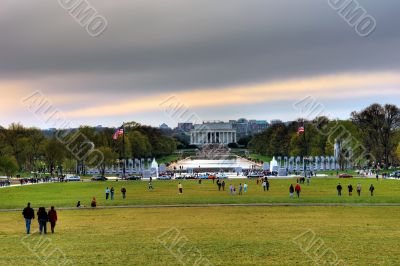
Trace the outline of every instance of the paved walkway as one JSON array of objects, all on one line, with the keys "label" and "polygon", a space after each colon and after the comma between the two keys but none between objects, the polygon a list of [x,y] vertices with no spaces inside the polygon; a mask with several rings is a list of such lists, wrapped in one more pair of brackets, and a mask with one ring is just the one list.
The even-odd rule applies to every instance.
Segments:
[{"label": "paved walkway", "polygon": [[[162,205],[135,205],[113,206],[99,206],[95,208],[86,207],[82,208],[68,207],[62,207],[56,209],[58,210],[85,210],[108,209],[137,209],[172,208],[200,208],[223,207],[400,207],[400,203],[245,203],[243,204],[184,204]],[[21,209],[0,209],[0,212],[18,212],[22,211],[22,207]]]}]

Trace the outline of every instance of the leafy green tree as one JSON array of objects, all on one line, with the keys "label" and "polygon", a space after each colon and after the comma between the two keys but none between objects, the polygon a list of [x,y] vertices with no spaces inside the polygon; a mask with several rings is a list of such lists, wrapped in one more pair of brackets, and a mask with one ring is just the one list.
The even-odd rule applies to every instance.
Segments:
[{"label": "leafy green tree", "polygon": [[17,161],[14,156],[3,156],[1,157],[0,158],[0,171],[2,171],[7,177],[11,177],[15,175],[18,172],[19,168]]},{"label": "leafy green tree", "polygon": [[391,157],[396,147],[395,137],[396,131],[400,126],[400,110],[397,106],[388,104],[383,106],[379,104],[373,104],[359,112],[352,112],[351,114],[352,120],[359,128],[362,134],[365,146],[369,148],[370,152],[374,155],[377,160],[381,162],[383,161],[386,167],[393,161]]}]

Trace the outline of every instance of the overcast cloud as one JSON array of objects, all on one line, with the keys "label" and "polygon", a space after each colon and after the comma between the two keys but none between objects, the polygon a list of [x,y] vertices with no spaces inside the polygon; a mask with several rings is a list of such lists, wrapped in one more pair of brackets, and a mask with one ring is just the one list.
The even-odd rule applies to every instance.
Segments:
[{"label": "overcast cloud", "polygon": [[[124,120],[133,120],[148,124],[157,125],[164,121],[173,124],[178,121],[169,121],[157,107],[160,99],[168,94],[186,97],[188,91],[225,91],[231,96],[239,87],[246,91],[246,86],[264,88],[266,95],[278,92],[271,90],[271,83],[285,84],[293,80],[304,80],[309,83],[316,78],[348,75],[375,76],[382,73],[400,74],[400,17],[398,13],[400,2],[395,0],[358,1],[377,21],[377,29],[369,37],[360,37],[328,4],[327,0],[281,0],[277,1],[257,0],[207,0],[197,1],[179,0],[157,1],[140,0],[111,2],[103,0],[89,2],[108,20],[108,29],[100,36],[94,39],[54,0],[33,1],[21,0],[3,0],[0,4],[0,87],[3,92],[0,125],[6,126],[13,121],[20,121],[27,125],[46,127],[27,112],[21,109],[20,98],[35,90],[41,90],[61,109],[68,115],[82,112],[82,116],[70,115],[71,119],[78,124],[99,124],[116,126]],[[240,117],[271,119],[295,119],[297,114],[293,112],[292,103],[302,96],[284,88],[281,93],[287,97],[262,97],[260,101],[243,99],[243,104],[222,99],[214,104],[195,105],[191,108],[205,119],[232,119]],[[313,90],[301,92],[306,95],[311,93],[327,106],[327,112],[333,117],[346,117],[349,113],[375,101],[399,104],[399,81],[390,79],[380,82],[376,79],[367,91],[350,83],[346,89],[355,92],[351,94],[335,95],[336,87],[324,88],[323,94]],[[105,105],[127,103],[134,105],[150,97],[155,99],[146,110],[130,110],[116,114],[94,116],[84,113],[89,108],[100,108]],[[205,96],[187,101],[189,106],[191,102],[211,100]]]}]

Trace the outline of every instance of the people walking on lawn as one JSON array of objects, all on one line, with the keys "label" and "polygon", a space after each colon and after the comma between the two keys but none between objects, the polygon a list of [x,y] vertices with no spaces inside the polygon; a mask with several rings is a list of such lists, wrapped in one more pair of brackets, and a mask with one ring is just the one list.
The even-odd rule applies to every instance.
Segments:
[{"label": "people walking on lawn", "polygon": [[267,184],[265,180],[264,180],[262,184],[262,185],[264,192],[265,192],[267,188]]},{"label": "people walking on lawn", "polygon": [[179,194],[183,194],[183,187],[181,183],[179,183],[178,186]]},{"label": "people walking on lawn", "polygon": [[337,190],[338,196],[342,196],[342,187],[340,183],[337,185]]},{"label": "people walking on lawn", "polygon": [[54,207],[55,206],[51,206],[51,208],[48,213],[48,221],[50,222],[51,230],[52,234],[54,234],[54,231],[58,217],[57,218],[57,213]]},{"label": "people walking on lawn", "polygon": [[107,187],[105,191],[106,196],[106,200],[108,200],[109,199],[110,189]]},{"label": "people walking on lawn", "polygon": [[226,185],[224,180],[223,179],[222,183],[221,187],[222,185],[222,190],[225,191],[225,185]]},{"label": "people walking on lawn", "polygon": [[148,190],[153,190],[154,189],[151,181],[148,183]]},{"label": "people walking on lawn", "polygon": [[362,188],[360,183],[358,183],[357,188],[357,193],[359,197],[361,194],[361,192]]},{"label": "people walking on lawn", "polygon": [[125,187],[123,187],[121,188],[122,198],[125,199],[126,199],[126,193],[127,191]]},{"label": "people walking on lawn", "polygon": [[295,189],[298,199],[300,197],[301,187],[299,183],[297,183]]},{"label": "people walking on lawn", "polygon": [[115,190],[114,187],[111,187],[110,192],[111,200],[115,200],[114,199]]},{"label": "people walking on lawn", "polygon": [[248,189],[248,187],[247,183],[244,183],[243,190],[244,188],[244,193],[247,193]]},{"label": "people walking on lawn", "polygon": [[48,215],[46,211],[45,207],[40,207],[37,213],[37,215],[39,226],[39,230],[40,234],[47,234],[47,229]]},{"label": "people walking on lawn", "polygon": [[266,188],[267,191],[269,191],[270,184],[268,178],[265,178]]},{"label": "people walking on lawn", "polygon": [[30,234],[31,221],[35,218],[34,209],[32,208],[30,203],[28,203],[26,208],[24,208],[22,214],[25,220],[26,229],[26,233],[29,234]]},{"label": "people walking on lawn", "polygon": [[352,196],[353,188],[353,187],[350,183],[348,186],[348,190],[349,196]]},{"label": "people walking on lawn", "polygon": [[294,196],[294,192],[295,190],[293,184],[291,184],[289,188],[290,198],[293,198]]},{"label": "people walking on lawn", "polygon": [[217,183],[218,191],[221,191],[221,187],[222,185],[219,179],[218,178]]},{"label": "people walking on lawn", "polygon": [[369,190],[371,194],[372,197],[375,189],[376,188],[372,185],[374,184],[371,184]]},{"label": "people walking on lawn", "polygon": [[91,207],[93,208],[97,207],[97,201],[95,197],[94,196],[91,202]]},{"label": "people walking on lawn", "polygon": [[241,183],[239,185],[239,195],[242,195],[243,193],[243,187]]}]

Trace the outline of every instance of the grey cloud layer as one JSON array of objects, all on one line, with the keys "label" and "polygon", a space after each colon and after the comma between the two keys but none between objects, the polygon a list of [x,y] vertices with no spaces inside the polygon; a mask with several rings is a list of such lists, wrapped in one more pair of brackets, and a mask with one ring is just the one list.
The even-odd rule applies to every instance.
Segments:
[{"label": "grey cloud layer", "polygon": [[326,0],[281,1],[247,0],[190,1],[184,0],[152,1],[89,1],[109,21],[109,27],[100,38],[91,38],[54,0],[38,1],[21,1],[7,0],[2,2],[0,22],[1,45],[0,52],[0,80],[19,79],[34,80],[47,89],[56,90],[118,91],[133,94],[143,94],[165,90],[175,91],[196,88],[225,86],[312,75],[341,72],[400,69],[399,34],[400,17],[396,13],[400,8],[400,2],[395,0],[373,1],[359,1],[377,20],[377,30],[367,38],[361,38],[330,8]]}]

